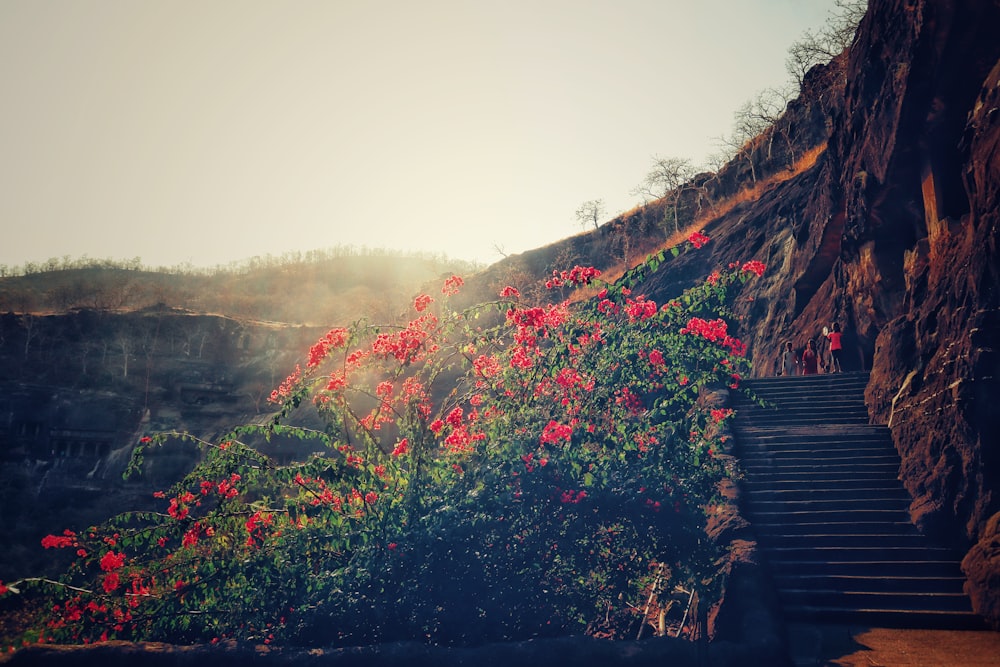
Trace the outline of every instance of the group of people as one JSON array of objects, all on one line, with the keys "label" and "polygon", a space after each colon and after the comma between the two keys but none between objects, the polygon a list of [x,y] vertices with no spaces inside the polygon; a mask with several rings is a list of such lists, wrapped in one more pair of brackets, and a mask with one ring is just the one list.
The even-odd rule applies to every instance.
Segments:
[{"label": "group of people", "polygon": [[[780,360],[780,365],[778,370],[780,375],[810,375],[819,373],[820,369],[827,373],[826,365],[817,350],[815,339],[810,338],[800,358],[795,352],[790,341],[786,342]],[[842,333],[838,323],[834,323],[831,331],[824,327],[823,335],[829,342],[830,360],[828,372],[842,372],[841,359],[842,349]]]}]

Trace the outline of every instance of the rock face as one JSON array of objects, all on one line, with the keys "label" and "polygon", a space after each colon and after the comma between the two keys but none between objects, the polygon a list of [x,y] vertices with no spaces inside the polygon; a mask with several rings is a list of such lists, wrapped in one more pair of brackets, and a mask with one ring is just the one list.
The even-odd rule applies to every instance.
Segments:
[{"label": "rock face", "polygon": [[[736,159],[706,183],[709,200],[730,205],[702,219],[711,242],[699,252],[682,253],[639,287],[651,298],[663,301],[705,278],[714,269],[756,258],[768,265],[765,275],[748,283],[734,308],[758,375],[772,375],[786,340],[800,353],[812,337],[825,357],[829,353],[820,330],[838,321],[844,331],[843,370],[871,370],[866,399],[872,422],[889,424],[902,461],[901,477],[912,497],[911,516],[921,528],[970,552],[964,563],[975,608],[1000,629],[1000,422],[1000,257],[998,253],[1000,191],[1000,5],[994,0],[872,0],[851,48],[828,65],[810,71],[801,94],[763,144],[779,133],[795,142],[791,156],[757,150],[752,169],[745,158]],[[607,224],[610,229],[645,215],[640,211]]]},{"label": "rock face", "polygon": [[[878,329],[867,399],[873,418],[889,424],[902,459],[901,477],[913,497],[911,516],[925,530],[962,543],[996,540],[985,528],[1000,509],[1000,453],[997,449],[998,417],[995,407],[1000,399],[1000,257],[997,252],[1000,179],[1000,97],[998,93],[1000,8],[995,2],[876,2],[861,29],[858,43],[872,45],[852,53],[844,119],[836,144],[845,219],[839,288],[849,295],[855,321]],[[980,611],[1000,627],[1000,589],[996,580],[1000,559],[981,543],[965,562],[969,592]]]},{"label": "rock face", "polygon": [[793,176],[757,164],[754,196],[732,196],[750,182],[746,173],[733,179],[734,162],[719,174],[720,194],[741,202],[704,226],[712,242],[698,253],[686,253],[643,285],[652,298],[669,298],[716,267],[757,258],[769,267],[762,279],[748,283],[735,308],[758,375],[772,375],[785,340],[800,352],[812,337],[826,355],[821,329],[838,321],[844,330],[844,370],[872,370],[866,400],[873,422],[889,424],[902,459],[901,477],[912,497],[911,516],[922,529],[971,552],[965,562],[969,591],[979,611],[1000,628],[1000,551],[997,524],[1000,507],[1000,414],[995,407],[1000,401],[1000,256],[997,251],[1000,203],[1000,5],[992,0],[873,0],[850,50],[814,76],[826,85],[809,87],[788,109],[796,119],[799,154],[816,153],[814,164],[799,164]]},{"label": "rock face", "polygon": [[[200,454],[191,444],[174,441],[147,454],[142,476],[122,480],[134,446],[142,435],[177,430],[209,439],[268,410],[267,396],[321,331],[315,327],[243,322],[220,316],[154,309],[130,313],[104,313],[82,310],[67,314],[30,317],[0,315],[0,518],[6,527],[8,543],[0,555],[0,580],[57,572],[67,563],[55,550],[40,551],[39,540],[46,534],[95,524],[125,509],[153,509],[151,493],[169,486],[189,470]],[[281,451],[271,453],[280,458],[302,453],[283,442]]]}]

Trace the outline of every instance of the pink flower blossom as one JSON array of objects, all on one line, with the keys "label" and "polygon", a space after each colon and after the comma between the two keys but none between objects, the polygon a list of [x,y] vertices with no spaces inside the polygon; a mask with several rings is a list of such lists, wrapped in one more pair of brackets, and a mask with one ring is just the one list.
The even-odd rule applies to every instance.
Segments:
[{"label": "pink flower blossom", "polygon": [[446,279],[442,289],[442,293],[447,296],[452,296],[456,294],[464,284],[464,280],[460,276],[454,275],[447,279]]},{"label": "pink flower blossom", "polygon": [[414,309],[418,312],[422,312],[435,300],[427,294],[420,294],[415,298],[414,303]]},{"label": "pink flower blossom", "polygon": [[697,249],[699,249],[709,242],[710,238],[705,235],[702,232],[698,231],[693,233],[688,237],[688,241]]},{"label": "pink flower blossom", "polygon": [[760,277],[762,276],[766,268],[762,262],[756,260],[752,260],[743,264],[740,271],[753,273]]}]

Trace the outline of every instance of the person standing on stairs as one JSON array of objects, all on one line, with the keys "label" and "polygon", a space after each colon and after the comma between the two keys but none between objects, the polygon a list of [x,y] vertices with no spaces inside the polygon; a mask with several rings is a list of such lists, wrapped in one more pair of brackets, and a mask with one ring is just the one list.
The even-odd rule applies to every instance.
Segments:
[{"label": "person standing on stairs", "polygon": [[816,352],[815,344],[814,340],[810,338],[808,341],[807,346],[802,355],[801,365],[803,375],[810,375],[818,373],[818,356]]},{"label": "person standing on stairs", "polygon": [[793,376],[797,375],[798,365],[798,361],[794,352],[791,341],[786,341],[782,354],[781,359],[780,371],[783,376]]},{"label": "person standing on stairs", "polygon": [[842,344],[841,340],[842,336],[839,323],[834,322],[832,326],[834,330],[827,332],[824,327],[824,334],[828,339],[830,344],[831,362],[831,372],[842,372],[841,361]]}]

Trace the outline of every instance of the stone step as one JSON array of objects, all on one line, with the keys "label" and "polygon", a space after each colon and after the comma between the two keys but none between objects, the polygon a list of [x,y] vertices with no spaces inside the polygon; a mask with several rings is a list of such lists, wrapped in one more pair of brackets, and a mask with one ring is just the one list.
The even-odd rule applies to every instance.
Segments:
[{"label": "stone step", "polygon": [[832,426],[828,424],[821,424],[803,427],[785,426],[777,428],[752,425],[740,427],[740,433],[746,442],[776,443],[800,441],[870,441],[892,443],[891,435],[884,425],[872,424],[857,424]]},{"label": "stone step", "polygon": [[898,460],[898,454],[892,450],[888,450],[882,446],[858,447],[851,445],[833,448],[829,447],[818,447],[814,449],[807,448],[800,445],[789,445],[785,447],[776,447],[769,449],[745,449],[741,452],[740,457],[745,466],[760,462],[778,462],[797,459],[812,460],[820,467],[827,462],[835,462],[842,459],[866,462],[874,458],[882,458],[892,460]]},{"label": "stone step", "polygon": [[785,475],[772,475],[770,480],[763,481],[746,478],[741,482],[741,486],[750,494],[754,495],[790,491],[826,490],[836,489],[848,492],[852,490],[860,491],[871,488],[901,485],[898,479],[881,475],[855,476],[846,476],[824,480],[818,480],[810,476],[799,479]]},{"label": "stone step", "polygon": [[830,415],[814,414],[771,414],[761,418],[752,418],[748,416],[742,416],[738,413],[734,420],[736,426],[752,423],[758,426],[776,427],[781,426],[821,425],[829,423],[833,418],[838,424],[857,425],[866,425],[870,422],[867,412],[854,412],[847,414]]},{"label": "stone step", "polygon": [[870,484],[862,488],[846,488],[836,485],[825,487],[818,487],[812,483],[802,484],[797,488],[790,488],[776,489],[772,487],[762,487],[753,493],[752,503],[771,501],[784,502],[815,500],[882,500],[889,499],[902,500],[909,505],[910,497],[906,490],[898,482],[892,483],[888,481],[879,486],[874,486]]},{"label": "stone step", "polygon": [[750,379],[744,382],[744,386],[756,390],[779,387],[784,388],[844,387],[863,390],[867,387],[870,375],[866,372],[853,372],[851,373],[840,373],[808,375],[762,377]]},{"label": "stone step", "polygon": [[871,627],[917,629],[980,631],[987,629],[984,620],[971,612],[903,609],[882,609],[826,607],[812,604],[784,605],[784,612],[787,618],[797,621],[808,620],[821,623],[844,625],[861,625]]},{"label": "stone step", "polygon": [[937,593],[961,593],[965,582],[964,576],[931,576],[925,577],[903,576],[827,575],[779,574],[774,577],[775,584],[782,590],[832,590],[844,592],[914,592]]},{"label": "stone step", "polygon": [[748,473],[759,474],[805,474],[812,475],[817,479],[829,478],[829,476],[847,476],[853,473],[874,476],[887,475],[891,478],[897,478],[899,467],[898,458],[894,459],[887,457],[875,457],[863,463],[837,462],[831,461],[824,464],[818,464],[813,459],[805,457],[783,459],[779,465],[771,462],[765,464],[753,461],[749,462],[743,466]]},{"label": "stone step", "polygon": [[900,518],[908,517],[909,501],[896,497],[876,499],[813,498],[802,500],[764,500],[750,499],[748,504],[749,514],[755,515],[780,512],[793,513],[835,512],[848,513],[860,511],[895,511],[899,513]]},{"label": "stone step", "polygon": [[766,414],[788,410],[792,410],[805,413],[810,412],[827,413],[840,409],[856,409],[867,410],[862,396],[842,396],[832,397],[828,396],[815,402],[808,394],[773,394],[766,397],[758,396],[755,400],[745,396],[733,401],[733,407],[753,414]]},{"label": "stone step", "polygon": [[771,535],[791,536],[798,535],[847,535],[870,534],[874,535],[885,534],[920,534],[911,522],[905,521],[831,522],[815,523],[804,522],[795,524],[783,523],[770,523],[755,521],[754,527],[759,537],[765,537]]},{"label": "stone step", "polygon": [[762,472],[790,472],[796,468],[817,473],[848,474],[853,472],[864,473],[895,471],[892,476],[895,477],[899,469],[899,457],[887,452],[877,451],[867,451],[863,461],[857,460],[853,461],[843,456],[839,457],[832,455],[820,460],[807,451],[801,451],[792,455],[776,452],[769,456],[758,453],[739,457],[743,468],[747,470],[758,469]]},{"label": "stone step", "polygon": [[753,397],[738,395],[734,398],[736,452],[745,475],[742,483],[745,514],[755,529],[763,558],[770,568],[783,610],[788,619],[904,627],[980,629],[985,623],[971,612],[971,603],[963,591],[964,579],[956,552],[935,546],[909,522],[910,497],[898,478],[900,461],[887,427],[870,424],[863,398],[869,375],[862,373],[755,379],[744,384]]},{"label": "stone step", "polygon": [[942,548],[922,546],[913,547],[839,546],[797,546],[768,548],[768,556],[773,561],[813,561],[818,563],[831,562],[868,562],[880,559],[909,563],[936,562],[955,558],[955,554],[949,550]]},{"label": "stone step", "polygon": [[881,591],[842,591],[830,589],[810,588],[801,589],[778,589],[779,599],[787,605],[809,605],[830,608],[856,609],[905,610],[961,612],[972,613],[971,604],[968,597],[961,592]]},{"label": "stone step", "polygon": [[863,449],[869,452],[898,457],[898,453],[892,443],[865,438],[849,438],[821,439],[804,437],[797,439],[772,442],[750,439],[746,442],[737,442],[736,453],[741,457],[748,457],[762,453],[779,453],[785,451],[801,451],[811,456],[817,452],[836,452],[848,449]]},{"label": "stone step", "polygon": [[741,452],[765,451],[795,447],[812,449],[841,448],[848,446],[874,448],[883,448],[887,451],[895,452],[895,447],[887,435],[879,437],[874,437],[863,434],[855,435],[844,435],[838,436],[828,436],[804,435],[790,436],[779,439],[775,438],[747,436],[740,443]]},{"label": "stone step", "polygon": [[[851,480],[878,479],[894,479],[898,478],[899,466],[897,462],[887,462],[876,464],[868,464],[863,467],[840,465],[817,466],[812,463],[797,465],[783,465],[779,470],[772,466],[752,466],[754,476],[749,483],[771,482],[803,480],[816,481],[826,480],[839,482]],[[744,466],[748,473],[752,471],[748,467]]]},{"label": "stone step", "polygon": [[817,387],[773,388],[750,386],[747,391],[735,394],[733,400],[734,406],[744,407],[751,406],[766,408],[791,402],[807,403],[818,409],[828,405],[844,402],[864,403],[864,388],[842,387],[832,389]]},{"label": "stone step", "polygon": [[772,511],[759,511],[747,512],[752,522],[781,523],[796,524],[826,522],[841,522],[856,521],[861,522],[898,521],[905,513],[901,514],[899,509],[858,509],[849,511],[829,509],[829,510],[791,511],[776,510]]},{"label": "stone step", "polygon": [[740,414],[764,418],[768,416],[778,416],[786,414],[809,415],[824,415],[829,416],[843,412],[852,413],[858,412],[868,415],[866,403],[859,399],[825,400],[817,402],[803,396],[771,397],[762,405],[756,402],[744,401],[737,401],[731,406]]},{"label": "stone step", "polygon": [[814,559],[800,560],[792,558],[771,557],[770,562],[772,572],[785,576],[805,576],[809,577],[844,576],[906,577],[910,578],[963,577],[958,561],[951,556],[935,560],[928,558],[917,561],[894,560],[888,556],[873,555],[872,559],[842,560],[818,560]]},{"label": "stone step", "polygon": [[889,532],[885,533],[845,533],[841,532],[831,533],[769,534],[758,532],[758,541],[764,547],[789,548],[848,547],[864,547],[883,548],[910,547],[921,548],[926,547],[926,537],[920,534],[900,533]]}]

